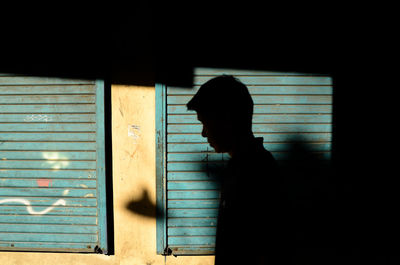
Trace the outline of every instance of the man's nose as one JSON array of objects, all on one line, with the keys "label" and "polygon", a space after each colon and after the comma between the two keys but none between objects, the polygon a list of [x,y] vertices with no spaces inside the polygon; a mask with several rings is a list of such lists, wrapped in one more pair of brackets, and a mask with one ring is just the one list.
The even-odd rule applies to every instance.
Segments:
[{"label": "man's nose", "polygon": [[207,136],[207,131],[205,127],[203,125],[202,134],[201,132],[202,137],[206,138]]}]

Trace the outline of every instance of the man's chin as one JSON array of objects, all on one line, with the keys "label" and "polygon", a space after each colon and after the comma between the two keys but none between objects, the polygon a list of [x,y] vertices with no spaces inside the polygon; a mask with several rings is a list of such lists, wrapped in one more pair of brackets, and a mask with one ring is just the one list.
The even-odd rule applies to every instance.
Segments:
[{"label": "man's chin", "polygon": [[214,149],[214,152],[219,153],[218,149],[219,151],[219,149],[214,146],[214,145],[210,143],[210,145],[209,143],[210,147]]},{"label": "man's chin", "polygon": [[222,146],[223,147],[219,146],[214,145],[216,144],[210,143],[209,143],[212,148],[213,148],[216,153],[225,153],[229,151],[225,149],[228,149],[226,148],[225,148]]},{"label": "man's chin", "polygon": [[215,153],[224,153],[227,151],[225,151],[221,148],[216,147],[214,146],[210,146],[214,149]]}]

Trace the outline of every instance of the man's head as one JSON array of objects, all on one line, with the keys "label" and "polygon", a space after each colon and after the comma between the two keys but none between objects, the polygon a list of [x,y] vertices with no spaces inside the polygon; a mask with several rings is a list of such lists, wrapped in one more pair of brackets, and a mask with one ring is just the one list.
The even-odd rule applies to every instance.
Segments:
[{"label": "man's head", "polygon": [[218,152],[230,152],[235,141],[239,136],[244,135],[251,134],[253,107],[253,102],[246,86],[233,76],[224,75],[212,79],[203,84],[193,98],[187,103],[188,110],[193,110],[197,112],[198,118],[203,124],[202,136],[207,138],[211,146]]}]

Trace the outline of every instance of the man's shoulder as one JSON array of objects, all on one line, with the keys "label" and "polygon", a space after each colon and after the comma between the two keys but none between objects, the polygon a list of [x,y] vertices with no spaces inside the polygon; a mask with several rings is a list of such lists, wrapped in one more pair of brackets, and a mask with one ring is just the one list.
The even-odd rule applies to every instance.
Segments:
[{"label": "man's shoulder", "polygon": [[258,152],[255,152],[253,157],[250,159],[252,159],[257,163],[259,163],[269,165],[275,165],[276,163],[276,161],[271,152],[266,149],[263,146],[256,151]]}]

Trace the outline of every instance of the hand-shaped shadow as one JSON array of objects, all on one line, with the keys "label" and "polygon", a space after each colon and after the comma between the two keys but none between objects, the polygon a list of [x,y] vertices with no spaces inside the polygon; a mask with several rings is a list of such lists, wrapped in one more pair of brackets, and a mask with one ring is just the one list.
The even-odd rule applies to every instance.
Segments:
[{"label": "hand-shaped shadow", "polygon": [[126,208],[135,213],[137,213],[144,216],[154,218],[156,217],[156,205],[151,201],[148,190],[143,190],[141,198],[137,200],[133,200],[129,202],[126,206]]}]

